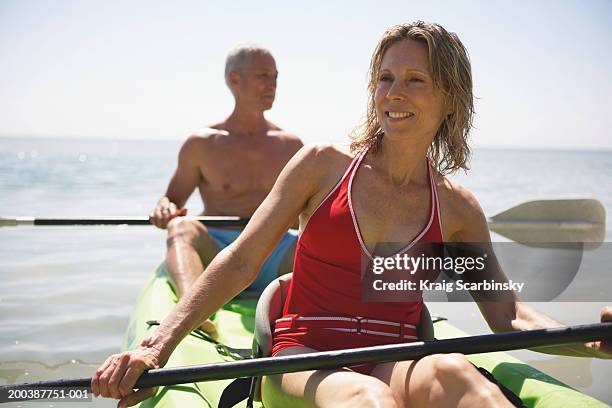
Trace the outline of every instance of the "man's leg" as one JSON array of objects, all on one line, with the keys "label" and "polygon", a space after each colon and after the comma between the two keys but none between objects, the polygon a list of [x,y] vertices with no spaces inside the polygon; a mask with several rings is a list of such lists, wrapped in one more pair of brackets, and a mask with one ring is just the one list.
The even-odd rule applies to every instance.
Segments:
[{"label": "man's leg", "polygon": [[255,281],[251,285],[249,289],[256,291],[263,291],[271,281],[284,274],[292,271],[297,238],[297,231],[291,230],[280,239],[273,251],[262,266]]},{"label": "man's leg", "polygon": [[208,232],[207,228],[201,222],[188,220],[182,217],[176,217],[169,222],[167,228],[168,232],[166,264],[169,277],[176,288],[178,292],[178,296],[181,297],[190,290],[195,281],[220,250],[218,245]]},{"label": "man's leg", "polygon": [[284,255],[279,267],[277,276],[280,276],[293,271],[294,263],[295,252],[297,244],[297,239],[295,239],[288,247]]}]

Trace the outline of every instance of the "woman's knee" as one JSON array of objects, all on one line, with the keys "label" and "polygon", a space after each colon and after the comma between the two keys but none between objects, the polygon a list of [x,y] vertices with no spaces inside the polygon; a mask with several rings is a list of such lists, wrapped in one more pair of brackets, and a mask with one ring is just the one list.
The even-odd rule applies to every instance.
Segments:
[{"label": "woman's knee", "polygon": [[431,360],[433,371],[433,375],[436,381],[431,382],[432,388],[429,395],[436,395],[434,388],[438,386],[451,394],[456,393],[460,394],[464,393],[468,393],[480,401],[488,401],[494,399],[499,393],[495,385],[482,376],[472,364],[464,355],[456,353],[450,354],[440,354],[427,357]]},{"label": "woman's knee", "polygon": [[376,379],[372,378],[372,380],[362,381],[352,385],[349,390],[349,394],[346,400],[346,404],[342,403],[337,407],[370,407],[374,408],[385,407],[398,407],[400,406],[391,389],[388,385]]},{"label": "woman's knee", "polygon": [[474,368],[464,355],[456,353],[452,353],[450,354],[438,354],[427,357],[431,359],[434,370],[434,375],[438,378],[459,379],[468,375],[473,368]]}]

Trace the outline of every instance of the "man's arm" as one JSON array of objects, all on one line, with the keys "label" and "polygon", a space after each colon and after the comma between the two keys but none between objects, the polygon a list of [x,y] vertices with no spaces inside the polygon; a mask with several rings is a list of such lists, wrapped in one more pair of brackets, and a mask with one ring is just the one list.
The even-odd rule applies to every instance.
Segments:
[{"label": "man's arm", "polygon": [[190,136],[185,142],[181,148],[179,154],[177,167],[171,179],[166,191],[165,195],[161,197],[154,208],[149,215],[152,223],[160,228],[166,228],[169,221],[177,216],[186,216],[187,210],[183,207],[192,193],[201,181],[201,174],[199,165],[205,146],[206,140],[200,136]]},{"label": "man's arm", "polygon": [[[493,332],[500,332],[532,330],[565,326],[548,316],[526,305],[519,300],[514,293],[504,295],[508,296],[502,300],[484,300],[477,294],[472,293],[484,318]],[[486,218],[482,209],[473,195],[463,189],[458,189],[455,209],[461,214],[461,227],[452,237],[455,241],[476,243],[487,246],[487,251],[494,258],[488,260],[487,279],[493,279],[497,282],[508,282],[507,278],[503,272],[492,251],[490,243],[490,236]],[[612,358],[612,348],[609,342],[592,342],[588,343],[563,346],[533,348],[532,350],[550,354],[587,357]],[[607,307],[601,310],[601,321],[612,321],[612,307]],[[481,276],[476,278],[465,275],[466,280],[481,280]]]}]

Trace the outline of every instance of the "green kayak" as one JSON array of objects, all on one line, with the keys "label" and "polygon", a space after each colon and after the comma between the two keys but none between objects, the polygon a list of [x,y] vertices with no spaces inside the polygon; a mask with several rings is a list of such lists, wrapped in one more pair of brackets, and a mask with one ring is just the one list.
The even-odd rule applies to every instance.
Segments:
[{"label": "green kayak", "polygon": [[[492,372],[498,380],[518,395],[528,407],[550,407],[607,407],[609,406],[570,387],[503,352],[497,352],[468,356],[473,363]],[[256,299],[237,299],[230,302],[214,315],[219,334],[218,345],[195,332],[185,338],[172,355],[166,366],[171,367],[229,361],[233,361],[238,358],[234,349],[250,349],[252,345]],[[176,304],[177,298],[168,281],[163,262],[153,273],[141,293],[127,329],[123,346],[124,350],[133,349],[156,328],[152,321],[161,321]],[[172,408],[207,407],[216,408],[222,393],[231,380],[195,383],[161,387],[153,398],[141,403],[140,407]],[[467,334],[443,320],[434,323],[435,337],[439,339],[467,336]],[[243,402],[239,407],[245,407],[247,402]],[[261,403],[255,403],[255,407],[261,407]]]}]

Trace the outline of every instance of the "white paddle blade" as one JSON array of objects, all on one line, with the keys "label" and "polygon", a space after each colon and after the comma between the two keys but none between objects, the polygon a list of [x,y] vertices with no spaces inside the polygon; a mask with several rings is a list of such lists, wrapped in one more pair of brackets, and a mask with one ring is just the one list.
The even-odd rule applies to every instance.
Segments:
[{"label": "white paddle blade", "polygon": [[544,246],[548,247],[555,243],[578,242],[593,244],[600,244],[605,237],[605,210],[602,204],[596,199],[561,199],[559,200],[541,200],[527,202],[493,216],[489,221],[489,228],[493,231],[517,242],[532,246]]}]

